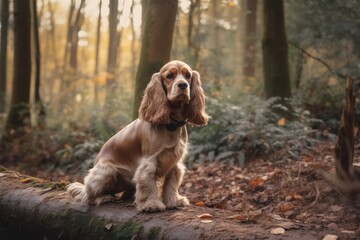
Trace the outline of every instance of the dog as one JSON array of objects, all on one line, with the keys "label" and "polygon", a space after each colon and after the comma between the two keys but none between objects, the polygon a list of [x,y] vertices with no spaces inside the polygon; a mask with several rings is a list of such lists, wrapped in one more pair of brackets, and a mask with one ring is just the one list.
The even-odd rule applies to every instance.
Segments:
[{"label": "dog", "polygon": [[164,65],[159,72],[154,74],[146,88],[139,110],[139,117],[117,133],[105,143],[97,156],[93,167],[85,178],[83,184],[76,182],[69,185],[66,192],[78,203],[99,205],[115,199],[115,194],[123,191],[123,196],[135,194],[135,204],[138,211],[147,212],[155,212],[189,205],[189,200],[184,196],[180,195],[178,189],[182,182],[185,171],[183,160],[187,153],[188,137],[186,123],[195,126],[203,126],[208,123],[209,117],[205,110],[205,96],[202,86],[199,73],[182,61],[174,60]]}]

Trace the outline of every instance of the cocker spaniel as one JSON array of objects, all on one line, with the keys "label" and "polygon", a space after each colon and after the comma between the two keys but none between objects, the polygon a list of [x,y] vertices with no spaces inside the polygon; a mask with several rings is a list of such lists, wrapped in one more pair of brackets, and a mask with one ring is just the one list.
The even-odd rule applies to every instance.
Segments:
[{"label": "cocker spaniel", "polygon": [[189,201],[185,196],[181,196],[178,191],[183,179],[185,168],[182,162],[187,152],[187,145],[188,139],[186,123],[195,126],[202,126],[207,124],[209,117],[205,111],[205,96],[201,84],[199,73],[193,70],[183,61],[174,60],[163,66],[158,73],[153,74],[152,78],[145,90],[144,96],[139,111],[139,117],[116,134],[105,143],[96,158],[94,166],[84,180],[84,184],[77,182],[68,185],[67,192],[76,202],[99,205],[104,202],[113,200],[115,193],[124,192],[122,195],[135,194],[135,204],[138,211],[153,212],[189,205]]}]

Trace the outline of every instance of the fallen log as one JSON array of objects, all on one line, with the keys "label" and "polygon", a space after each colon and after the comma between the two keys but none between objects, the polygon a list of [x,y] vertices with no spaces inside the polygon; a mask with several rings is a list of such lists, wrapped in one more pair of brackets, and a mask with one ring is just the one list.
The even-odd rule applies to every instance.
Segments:
[{"label": "fallen log", "polygon": [[[118,202],[106,204],[97,207],[73,204],[67,199],[67,195],[63,188],[65,184],[54,183],[31,177],[0,167],[0,239],[189,239],[265,239],[313,239],[319,239],[319,236],[324,236],[331,231],[327,228],[291,222],[286,219],[279,219],[260,214],[254,219],[243,219],[229,211],[218,209],[192,206],[181,209],[149,214],[137,212],[130,202]],[[271,234],[272,227],[287,225],[286,232],[282,236]]]}]

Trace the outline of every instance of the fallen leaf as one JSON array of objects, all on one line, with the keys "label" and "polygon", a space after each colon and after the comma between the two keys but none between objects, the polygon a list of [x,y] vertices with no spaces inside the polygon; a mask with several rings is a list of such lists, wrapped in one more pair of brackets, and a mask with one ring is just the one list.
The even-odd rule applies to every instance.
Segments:
[{"label": "fallen leaf", "polygon": [[204,214],[199,215],[196,217],[203,219],[211,219],[214,217],[212,215],[208,213],[204,213]]},{"label": "fallen leaf", "polygon": [[281,118],[277,121],[277,125],[280,126],[284,126],[286,123],[286,119],[285,118]]},{"label": "fallen leaf", "polygon": [[288,202],[282,202],[284,203],[280,203],[277,208],[279,212],[280,211],[282,213],[284,213],[290,211],[294,209],[294,205],[292,203]]},{"label": "fallen leaf", "polygon": [[201,220],[202,223],[212,223],[214,221],[209,219],[207,220]]},{"label": "fallen leaf", "polygon": [[191,188],[192,187],[192,183],[190,182],[189,182],[185,184],[186,189],[187,188]]},{"label": "fallen leaf", "polygon": [[345,230],[340,231],[343,233],[352,234],[357,233],[355,231]]},{"label": "fallen leaf", "polygon": [[277,235],[281,234],[284,234],[285,233],[285,229],[281,227],[277,227],[279,228],[275,228],[271,229],[271,234]]},{"label": "fallen leaf", "polygon": [[304,198],[299,194],[293,194],[293,196],[292,197],[297,200],[300,200]]},{"label": "fallen leaf", "polygon": [[264,179],[263,179],[259,177],[255,177],[257,178],[253,178],[250,182],[250,186],[253,188],[259,187],[264,185]]},{"label": "fallen leaf", "polygon": [[0,172],[0,177],[2,177],[6,175],[7,174],[1,173]]},{"label": "fallen leaf", "polygon": [[336,205],[332,205],[330,208],[331,211],[334,212],[338,212],[342,210],[343,208],[343,207]]},{"label": "fallen leaf", "polygon": [[285,197],[285,201],[291,201],[293,198],[293,196],[289,195]]},{"label": "fallen leaf", "polygon": [[108,231],[112,228],[113,224],[111,223],[110,223],[105,226],[105,227]]},{"label": "fallen leaf", "polygon": [[313,156],[307,156],[302,159],[306,162],[312,162],[314,160]]},{"label": "fallen leaf", "polygon": [[236,215],[228,216],[227,219],[229,219],[239,221],[244,221],[248,220],[248,217],[244,215],[238,214],[234,214]]},{"label": "fallen leaf", "polygon": [[296,228],[296,225],[292,222],[280,222],[282,223],[278,223],[277,226],[281,227],[287,230],[291,229]]},{"label": "fallen leaf", "polygon": [[326,234],[322,240],[337,240],[338,238],[338,236],[337,235],[327,234],[327,236]]},{"label": "fallen leaf", "polygon": [[205,206],[205,203],[201,201],[197,202],[196,201],[194,205],[196,206],[200,206],[201,207]]}]

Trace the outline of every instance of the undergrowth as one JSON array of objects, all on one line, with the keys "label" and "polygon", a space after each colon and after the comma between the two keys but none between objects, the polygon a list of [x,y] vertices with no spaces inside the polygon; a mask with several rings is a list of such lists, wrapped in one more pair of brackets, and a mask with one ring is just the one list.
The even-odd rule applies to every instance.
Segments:
[{"label": "undergrowth", "polygon": [[[191,149],[187,163],[191,166],[196,159],[212,161],[220,161],[225,160],[232,164],[234,163],[242,165],[248,160],[258,156],[265,155],[272,160],[290,158],[296,158],[308,152],[314,144],[321,140],[330,139],[335,139],[336,136],[325,130],[312,129],[310,126],[317,125],[321,125],[323,121],[311,117],[309,111],[303,109],[294,101],[287,99],[285,104],[278,104],[280,98],[271,98],[265,101],[255,96],[247,95],[240,98],[238,104],[232,104],[209,98],[207,104],[207,110],[213,118],[206,127],[196,129],[192,129],[190,135]],[[291,115],[294,120],[289,120],[283,115]],[[291,106],[291,109],[284,105]]]}]

